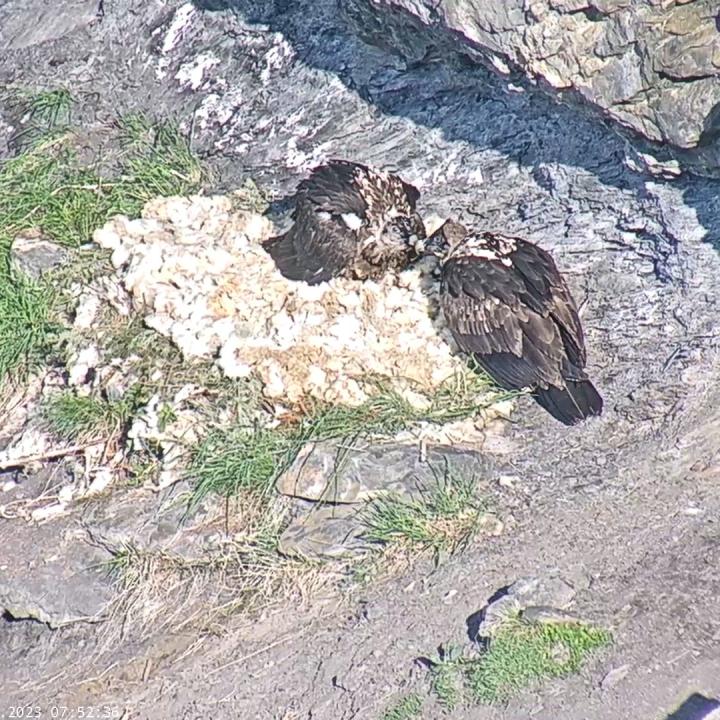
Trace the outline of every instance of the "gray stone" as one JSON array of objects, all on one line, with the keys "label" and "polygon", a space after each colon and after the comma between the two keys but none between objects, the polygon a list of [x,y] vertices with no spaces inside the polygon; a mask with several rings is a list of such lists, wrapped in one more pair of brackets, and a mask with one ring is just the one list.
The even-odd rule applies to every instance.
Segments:
[{"label": "gray stone", "polygon": [[15,270],[34,280],[38,280],[44,274],[66,263],[69,257],[68,250],[57,244],[48,240],[38,230],[32,230],[16,236],[11,246],[10,253],[11,263]]},{"label": "gray stone", "polygon": [[320,506],[294,519],[281,536],[278,547],[281,553],[290,556],[318,559],[340,559],[357,557],[369,551],[371,545],[362,539],[364,528],[357,518],[358,508],[341,506]]},{"label": "gray stone", "polygon": [[[218,530],[214,524],[202,522],[206,513],[219,513],[218,507],[200,508],[191,517],[192,528],[185,528],[186,506],[182,495],[186,488],[179,485],[159,493],[142,489],[121,488],[97,498],[89,498],[69,506],[66,512],[38,524],[21,519],[0,521],[0,546],[3,550],[0,566],[0,609],[17,619],[31,618],[58,627],[75,622],[103,620],[116,594],[110,567],[114,554],[128,547],[141,552],[158,552],[189,560],[206,557],[216,549]],[[27,495],[16,500],[28,500]]]},{"label": "gray stone", "polygon": [[462,477],[484,477],[487,473],[489,464],[480,453],[449,448],[430,448],[425,459],[421,459],[418,446],[393,443],[371,445],[349,449],[328,442],[304,446],[289,469],[278,478],[276,486],[280,493],[309,500],[331,503],[358,503],[389,494],[411,498],[416,497],[443,478],[446,472]]},{"label": "gray stone", "polygon": [[508,590],[508,595],[515,598],[523,608],[542,606],[560,609],[564,609],[571,605],[575,597],[575,591],[571,585],[562,578],[555,576],[547,576],[545,577],[531,577],[519,579],[512,584]]},{"label": "gray stone", "polygon": [[88,536],[73,520],[64,518],[38,525],[28,524],[22,520],[0,521],[0,545],[3,549],[0,565],[0,608],[16,619],[34,619],[55,627],[75,622],[103,620],[105,611],[114,594],[107,564],[111,557],[108,551],[93,544]]},{"label": "gray stone", "polygon": [[600,685],[601,689],[606,690],[612,689],[626,678],[630,669],[630,665],[625,664],[612,669],[608,672],[606,674],[601,681]]},{"label": "gray stone", "polygon": [[556,608],[545,606],[531,606],[525,608],[522,612],[522,618],[529,623],[542,624],[576,624],[582,622],[580,618],[572,613]]},{"label": "gray stone", "polygon": [[426,54],[433,43],[445,53],[459,50],[506,74],[513,67],[539,85],[563,91],[565,96],[582,98],[616,122],[652,140],[670,144],[691,169],[717,172],[717,146],[711,151],[702,146],[713,110],[720,105],[720,34],[717,27],[717,4],[712,0],[683,3],[668,2],[651,4],[609,0],[586,2],[579,0],[490,0],[481,3],[465,0],[346,0],[344,4],[368,43],[376,36],[384,48],[389,43],[410,62]]},{"label": "gray stone", "polygon": [[90,24],[98,19],[100,10],[102,4],[100,0],[58,0],[50,4],[24,3],[10,2],[0,5],[0,50],[16,50],[57,40],[78,29]]},{"label": "gray stone", "polygon": [[507,619],[521,614],[531,622],[575,622],[579,620],[565,611],[574,601],[575,592],[570,584],[558,576],[552,575],[541,577],[527,577],[519,579],[509,586],[506,592],[482,609],[482,620],[477,627],[477,638],[491,637]]}]

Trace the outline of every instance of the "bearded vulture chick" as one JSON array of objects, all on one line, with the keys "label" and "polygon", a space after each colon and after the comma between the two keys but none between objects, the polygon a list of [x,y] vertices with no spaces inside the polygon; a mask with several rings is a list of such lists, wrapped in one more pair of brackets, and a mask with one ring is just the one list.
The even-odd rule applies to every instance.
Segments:
[{"label": "bearded vulture chick", "polygon": [[268,239],[263,244],[282,274],[290,280],[303,281],[313,285],[341,276],[359,279],[376,279],[388,271],[400,271],[416,258],[415,244],[425,238],[424,224],[415,209],[419,194],[418,190],[394,174],[378,171],[358,163],[331,159],[327,164],[316,168],[299,186],[293,216],[294,224],[285,234]]},{"label": "bearded vulture chick", "polygon": [[472,356],[500,387],[508,390],[530,388],[536,401],[555,418],[566,425],[573,425],[602,412],[603,400],[585,373],[586,355],[583,332],[575,303],[566,283],[549,254],[538,246],[522,239],[488,232],[469,231],[458,223],[448,221],[417,248],[425,255],[431,254],[442,258],[440,304],[445,319],[460,349]]}]

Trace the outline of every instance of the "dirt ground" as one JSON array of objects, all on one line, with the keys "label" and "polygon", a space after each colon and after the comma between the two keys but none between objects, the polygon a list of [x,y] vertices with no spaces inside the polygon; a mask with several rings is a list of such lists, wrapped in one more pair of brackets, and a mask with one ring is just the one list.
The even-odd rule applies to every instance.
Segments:
[{"label": "dirt ground", "polygon": [[[539,411],[526,407],[512,436],[516,446],[510,462],[498,462],[498,476],[511,473],[519,478],[512,488],[499,489],[495,501],[506,519],[514,517],[508,532],[434,570],[427,564],[354,598],[314,599],[303,606],[278,607],[260,620],[230,622],[217,635],[155,636],[149,645],[107,655],[91,678],[63,674],[65,664],[83,661],[101,628],[75,626],[53,632],[18,622],[5,625],[4,654],[16,664],[14,675],[38,678],[38,661],[48,684],[32,691],[11,690],[8,703],[114,706],[134,717],[378,718],[394,698],[425,687],[427,675],[414,661],[446,642],[467,643],[465,620],[497,590],[522,575],[558,573],[577,589],[577,611],[583,616],[612,628],[616,642],[578,676],[552,683],[499,709],[473,708],[451,714],[459,718],[508,718],[532,716],[560,718],[660,718],[671,712],[694,692],[708,697],[719,696],[720,583],[716,570],[720,555],[717,524],[720,490],[717,482],[718,414],[685,435],[693,450],[692,459],[673,449],[659,457],[647,455],[647,445],[637,438],[618,436],[611,421],[602,421],[592,428],[558,432]],[[599,437],[619,446],[599,468],[578,467],[574,461],[587,443],[596,443]],[[625,667],[628,673],[611,688],[600,683],[611,670]],[[441,717],[441,711],[428,702],[423,718]],[[63,676],[59,684],[50,677],[57,671]]]},{"label": "dirt ground", "polygon": [[[627,145],[602,123],[526,89],[517,91],[479,69],[440,63],[411,68],[389,53],[362,45],[346,27],[332,2],[301,2],[289,9],[238,2],[236,15],[211,3],[197,3],[191,24],[167,44],[180,2],[108,2],[99,21],[89,3],[65,3],[76,22],[66,21],[55,37],[3,37],[9,60],[0,71],[0,82],[52,87],[63,72],[83,99],[82,117],[99,129],[117,107],[156,110],[194,120],[194,146],[214,167],[223,188],[252,175],[279,199],[318,158],[339,155],[402,169],[423,190],[423,212],[468,214],[479,207],[486,223],[526,235],[553,250],[583,305],[591,372],[607,401],[604,417],[577,429],[562,428],[524,400],[509,433],[510,444],[493,455],[494,471],[485,481],[507,531],[436,568],[424,561],[390,581],[348,597],[315,596],[249,619],[236,617],[202,632],[149,634],[145,640],[102,642],[111,635],[106,625],[76,624],[53,631],[38,623],[7,619],[0,627],[1,712],[21,702],[42,708],[46,718],[52,706],[95,708],[87,717],[165,718],[378,719],[391,702],[414,690],[426,694],[428,673],[415,660],[447,642],[468,643],[465,620],[501,588],[522,576],[558,573],[577,588],[577,613],[612,628],[615,641],[577,676],[548,684],[501,707],[457,709],[452,718],[657,719],[668,717],[693,693],[720,698],[720,404],[717,326],[720,218],[718,185],[689,177],[672,182],[633,174],[625,164]],[[175,74],[209,51],[219,59],[199,86],[181,86]],[[0,8],[6,14],[33,13],[33,4],[7,1]],[[0,520],[0,548],[9,547],[15,521]],[[428,698],[422,718],[441,718],[444,712]],[[0,551],[0,571],[19,560]],[[3,120],[10,129],[13,113],[3,107]]]}]

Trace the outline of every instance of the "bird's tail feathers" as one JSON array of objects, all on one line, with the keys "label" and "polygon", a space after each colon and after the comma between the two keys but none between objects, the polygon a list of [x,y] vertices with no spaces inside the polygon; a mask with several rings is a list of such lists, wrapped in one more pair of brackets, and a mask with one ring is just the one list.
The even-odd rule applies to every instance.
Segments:
[{"label": "bird's tail feathers", "polygon": [[566,388],[549,387],[545,389],[537,389],[533,395],[538,404],[559,421],[566,425],[574,425],[581,422],[591,416],[601,415],[604,401],[590,380],[584,380],[566,380]]}]

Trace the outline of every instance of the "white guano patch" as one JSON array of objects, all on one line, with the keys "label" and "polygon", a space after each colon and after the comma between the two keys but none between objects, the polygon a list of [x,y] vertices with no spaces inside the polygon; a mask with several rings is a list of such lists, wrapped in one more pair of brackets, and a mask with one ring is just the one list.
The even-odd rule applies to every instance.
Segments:
[{"label": "white guano patch", "polygon": [[341,215],[343,221],[348,228],[352,230],[359,230],[363,225],[363,219],[354,213],[345,213]]},{"label": "white guano patch", "polygon": [[183,88],[195,91],[207,84],[205,79],[208,72],[214,67],[220,64],[220,60],[210,52],[199,54],[192,62],[181,65],[174,77]]},{"label": "white guano patch", "polygon": [[[167,74],[167,69],[169,66],[169,61],[166,56],[174,50],[179,44],[187,33],[193,21],[199,13],[193,3],[189,2],[179,7],[174,14],[172,19],[166,29],[160,49],[161,56],[156,74],[159,79],[163,79]],[[158,28],[153,35],[163,32],[163,28]]]}]

